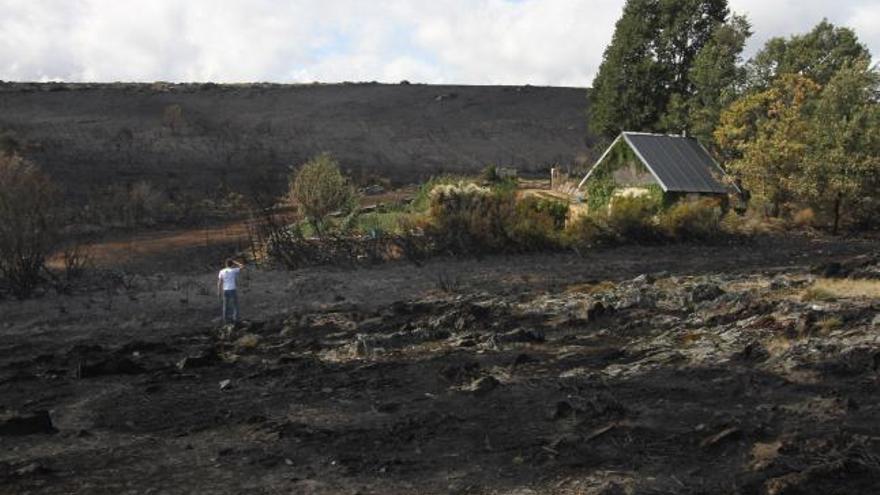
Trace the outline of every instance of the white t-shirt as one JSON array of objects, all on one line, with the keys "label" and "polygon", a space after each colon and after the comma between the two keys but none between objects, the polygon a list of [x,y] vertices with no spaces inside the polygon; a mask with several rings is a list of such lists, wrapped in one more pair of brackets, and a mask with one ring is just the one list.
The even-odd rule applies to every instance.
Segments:
[{"label": "white t-shirt", "polygon": [[219,280],[222,280],[222,287],[224,291],[232,290],[236,290],[237,286],[237,277],[241,268],[235,267],[233,268],[225,268],[220,271],[218,277]]}]

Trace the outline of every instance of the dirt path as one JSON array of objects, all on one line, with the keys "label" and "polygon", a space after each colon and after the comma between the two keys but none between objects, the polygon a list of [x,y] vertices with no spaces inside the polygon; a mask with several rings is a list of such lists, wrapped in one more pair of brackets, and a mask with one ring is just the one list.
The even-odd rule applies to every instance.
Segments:
[{"label": "dirt path", "polygon": [[94,243],[86,246],[89,255],[97,267],[106,268],[118,265],[125,265],[138,260],[177,256],[179,252],[195,248],[207,248],[220,245],[225,246],[234,245],[243,248],[247,245],[250,230],[249,221],[236,221],[219,226],[178,230],[171,230],[134,234],[125,239]]}]

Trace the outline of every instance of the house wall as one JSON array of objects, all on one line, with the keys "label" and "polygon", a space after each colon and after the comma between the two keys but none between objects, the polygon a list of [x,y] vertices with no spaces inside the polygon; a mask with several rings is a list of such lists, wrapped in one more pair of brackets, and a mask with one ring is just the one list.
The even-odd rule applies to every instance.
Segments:
[{"label": "house wall", "polygon": [[635,161],[628,161],[613,170],[612,177],[616,185],[623,188],[642,187],[658,184],[654,177],[641,162]]},{"label": "house wall", "polygon": [[612,197],[617,196],[621,191],[626,191],[628,196],[640,196],[651,193],[655,189],[658,193],[660,188],[659,184],[649,170],[645,167],[625,141],[621,140],[608,152],[608,154],[586,181],[584,189],[584,198],[590,210],[596,210],[607,206]]}]

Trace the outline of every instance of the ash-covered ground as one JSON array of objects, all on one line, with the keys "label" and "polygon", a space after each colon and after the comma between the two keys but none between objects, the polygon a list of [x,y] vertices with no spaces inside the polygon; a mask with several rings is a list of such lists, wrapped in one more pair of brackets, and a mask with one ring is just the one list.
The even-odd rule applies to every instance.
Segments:
[{"label": "ash-covered ground", "polygon": [[129,276],[108,287],[83,285],[71,295],[47,294],[33,301],[0,301],[0,493],[262,493],[659,494],[663,493],[828,494],[874,493],[880,482],[878,367],[880,363],[880,300],[873,291],[880,283],[877,242],[779,238],[732,246],[683,246],[626,248],[588,254],[496,257],[479,260],[434,260],[421,268],[397,262],[368,269],[312,269],[295,272],[251,270],[241,295],[247,321],[236,329],[219,327],[212,273],[194,277],[149,273]]}]

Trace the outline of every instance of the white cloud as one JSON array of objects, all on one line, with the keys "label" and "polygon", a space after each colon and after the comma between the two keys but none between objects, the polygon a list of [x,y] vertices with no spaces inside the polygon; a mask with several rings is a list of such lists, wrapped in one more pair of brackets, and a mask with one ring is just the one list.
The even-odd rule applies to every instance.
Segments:
[{"label": "white cloud", "polygon": [[[0,0],[0,79],[8,80],[133,81],[276,81],[280,82],[395,81],[476,84],[590,85],[623,6],[624,0],[434,0],[426,3],[420,0],[290,0]],[[769,37],[806,31],[825,17],[836,24],[852,26],[874,53],[880,53],[880,5],[871,0],[842,0],[832,3],[822,0],[730,0],[732,10],[749,15],[756,33],[748,49],[753,54]]]}]

